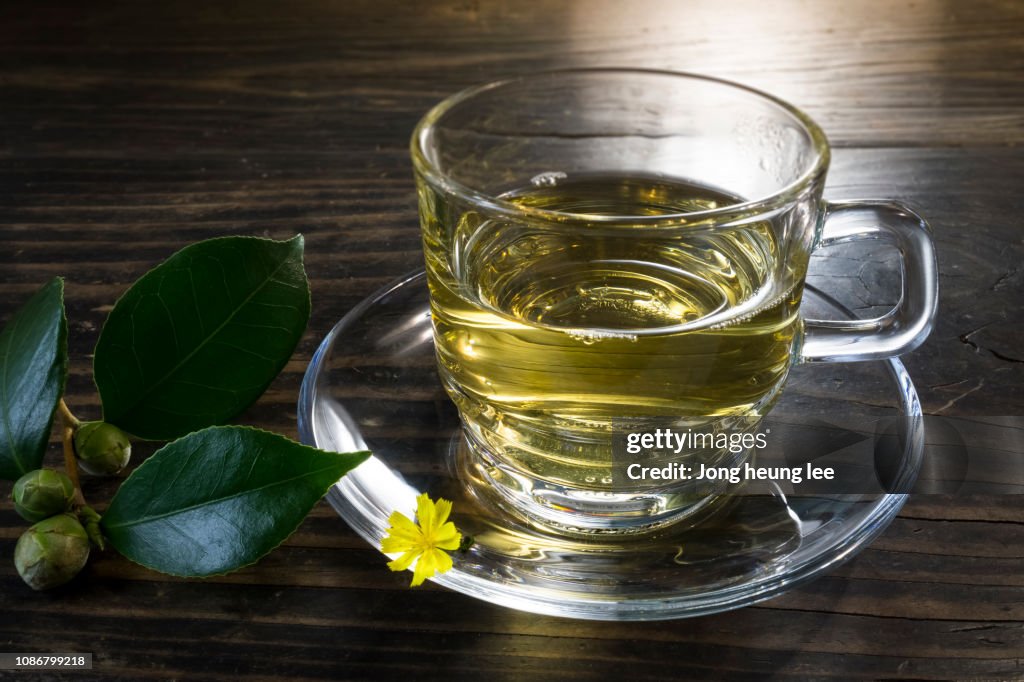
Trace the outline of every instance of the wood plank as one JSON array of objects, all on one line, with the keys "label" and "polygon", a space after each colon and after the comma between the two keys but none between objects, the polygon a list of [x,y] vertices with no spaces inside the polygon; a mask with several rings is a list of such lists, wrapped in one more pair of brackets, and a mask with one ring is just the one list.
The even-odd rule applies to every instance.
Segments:
[{"label": "wood plank", "polygon": [[[932,337],[904,360],[929,413],[983,417],[1024,414],[1024,278],[1020,215],[1024,214],[1024,5],[1016,0],[863,2],[606,0],[397,3],[393,0],[254,0],[237,6],[203,2],[87,4],[60,0],[0,4],[0,322],[50,276],[66,275],[72,364],[67,399],[84,417],[99,417],[89,357],[107,311],[132,280],[188,242],[226,234],[305,235],[314,302],[313,318],[294,358],[264,397],[239,420],[295,435],[298,384],[317,344],[342,314],[386,282],[422,264],[407,139],[418,118],[436,101],[467,85],[540,69],[611,64],[701,72],[746,83],[789,99],[819,120],[836,148],[827,197],[887,196],[908,202],[931,220],[939,252],[941,310]],[[7,651],[93,651],[97,665],[91,673],[48,674],[37,679],[524,679],[817,679],[1019,679],[1024,658],[1024,507],[1015,496],[915,496],[881,537],[854,560],[785,595],[735,613],[664,623],[600,623],[541,617],[492,606],[433,586],[414,590],[322,503],[288,542],[257,565],[207,582],[162,577],[111,553],[98,556],[80,579],[53,594],[35,594],[21,584],[8,558],[25,525],[12,510],[6,483],[0,485],[0,649]],[[865,316],[894,302],[898,280],[888,253],[838,252],[816,256],[810,281]],[[418,366],[403,396],[411,415],[434,399]],[[840,367],[822,367],[822,388],[806,400],[832,400],[845,375]],[[86,479],[85,494],[102,508],[117,488],[117,479]],[[354,368],[375,368],[379,357],[353,358]],[[430,438],[414,429],[374,437]],[[138,443],[134,467],[157,446]],[[54,441],[47,462],[61,460]]]},{"label": "wood plank", "polygon": [[555,0],[539,2],[439,3],[413,9],[394,2],[293,2],[284,20],[277,5],[265,1],[247,4],[246,12],[219,12],[193,1],[135,14],[121,5],[89,11],[87,22],[78,6],[53,4],[49,13],[6,10],[3,71],[8,152],[23,158],[61,148],[65,139],[76,138],[76,151],[142,155],[156,147],[175,150],[176,156],[212,156],[234,149],[242,158],[255,149],[332,156],[354,144],[378,142],[396,132],[403,139],[421,112],[453,89],[488,79],[540,69],[608,64],[699,71],[743,82],[790,99],[818,118],[838,145],[1002,145],[1024,141],[1020,72],[1024,64],[1024,10],[1014,0],[986,0],[958,6],[940,2],[772,3],[742,0],[725,7],[711,0],[682,4],[664,1],[560,3]]}]

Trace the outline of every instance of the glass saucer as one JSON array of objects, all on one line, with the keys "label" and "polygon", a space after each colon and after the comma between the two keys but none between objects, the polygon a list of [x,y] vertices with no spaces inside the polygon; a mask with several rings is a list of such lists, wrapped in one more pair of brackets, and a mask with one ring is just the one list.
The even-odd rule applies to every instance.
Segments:
[{"label": "glass saucer", "polygon": [[[877,536],[897,514],[908,496],[883,492],[787,497],[779,487],[771,494],[738,496],[727,510],[696,525],[653,535],[594,540],[565,537],[527,525],[478,501],[460,481],[456,462],[461,441],[458,415],[437,378],[425,275],[414,273],[377,292],[344,316],[322,342],[305,374],[297,413],[302,442],[332,451],[371,450],[375,455],[332,487],[327,500],[359,535],[378,548],[394,509],[413,517],[416,496],[422,492],[454,501],[453,522],[475,541],[468,550],[454,555],[454,569],[433,579],[436,583],[480,599],[529,612],[600,620],[655,620],[703,615],[733,609],[767,599],[847,560]],[[882,362],[794,366],[783,395],[771,414],[841,414],[868,418],[921,415],[916,391],[901,362],[895,359]],[[844,319],[853,315],[809,284],[801,308],[806,317]],[[923,436],[917,419],[897,464],[902,478],[912,478],[920,464]]]}]

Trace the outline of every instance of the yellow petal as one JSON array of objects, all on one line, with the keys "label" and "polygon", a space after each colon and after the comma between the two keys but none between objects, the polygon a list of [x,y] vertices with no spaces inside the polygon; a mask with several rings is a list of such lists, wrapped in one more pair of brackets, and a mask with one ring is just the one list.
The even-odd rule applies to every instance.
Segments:
[{"label": "yellow petal", "polygon": [[429,550],[423,555],[430,554],[433,556],[433,561],[436,573],[442,573],[446,572],[452,568],[453,562],[450,556],[446,553],[436,549],[434,550]]},{"label": "yellow petal", "polygon": [[436,571],[436,565],[435,552],[429,551],[422,554],[417,561],[411,586],[419,586],[428,578],[434,575]]},{"label": "yellow petal", "polygon": [[389,518],[390,527],[387,534],[397,537],[404,537],[413,541],[417,540],[421,536],[421,532],[418,526],[409,518],[400,512],[392,512]]},{"label": "yellow petal", "polygon": [[416,550],[421,551],[424,549],[421,543],[415,542],[410,542],[403,538],[385,537],[381,543],[381,551],[387,554]]},{"label": "yellow petal", "polygon": [[456,529],[453,523],[449,522],[442,527],[434,537],[433,545],[438,548],[449,550],[456,550],[460,545],[462,540],[462,536]]},{"label": "yellow petal", "polygon": [[425,526],[423,527],[425,532],[438,529],[446,522],[450,514],[452,507],[452,502],[444,499],[438,499],[435,506],[435,512],[433,521],[433,525],[429,528]]},{"label": "yellow petal", "polygon": [[407,517],[399,512],[393,512],[389,518],[391,525],[388,530],[387,536],[382,540],[381,549],[386,553],[403,552],[415,548],[424,546],[424,539],[419,528]]},{"label": "yellow petal", "polygon": [[433,527],[435,510],[434,504],[425,492],[417,497],[417,506],[416,519],[421,529],[428,531]]},{"label": "yellow petal", "polygon": [[396,572],[406,570],[420,553],[420,550],[412,550],[405,553],[397,559],[389,562],[387,564],[390,570]]},{"label": "yellow petal", "polygon": [[449,521],[440,526],[433,534],[432,537],[435,542],[440,541],[444,541],[459,535],[454,523]]},{"label": "yellow petal", "polygon": [[432,547],[440,550],[453,551],[458,549],[461,544],[462,540],[461,536],[455,536],[457,537],[445,541],[442,543],[437,543]]}]

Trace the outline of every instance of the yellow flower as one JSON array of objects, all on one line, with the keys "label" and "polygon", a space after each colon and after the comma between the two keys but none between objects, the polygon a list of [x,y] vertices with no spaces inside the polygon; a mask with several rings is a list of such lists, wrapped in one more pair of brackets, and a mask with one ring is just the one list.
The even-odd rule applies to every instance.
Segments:
[{"label": "yellow flower", "polygon": [[452,558],[443,550],[451,551],[458,548],[461,542],[461,535],[456,529],[453,523],[447,520],[452,508],[452,501],[440,499],[435,503],[424,493],[417,497],[417,507],[416,516],[418,525],[400,512],[394,511],[389,518],[390,526],[381,546],[382,551],[388,554],[401,553],[400,557],[387,564],[392,571],[404,571],[416,562],[411,586],[417,586],[436,573],[444,573],[453,566]]}]

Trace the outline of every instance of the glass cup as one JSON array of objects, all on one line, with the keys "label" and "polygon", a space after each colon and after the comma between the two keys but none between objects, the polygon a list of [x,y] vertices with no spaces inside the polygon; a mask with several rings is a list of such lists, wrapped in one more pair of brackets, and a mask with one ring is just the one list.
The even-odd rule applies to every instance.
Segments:
[{"label": "glass cup", "polygon": [[[728,490],[700,488],[679,481],[633,487],[613,476],[617,433],[651,431],[667,423],[713,430],[748,430],[773,407],[793,363],[874,360],[898,355],[917,347],[929,333],[937,305],[936,262],[928,225],[902,204],[886,201],[824,202],[821,196],[829,161],[829,146],[821,129],[800,110],[770,95],[716,79],[689,74],[625,69],[591,69],[546,72],[472,88],[444,100],[424,117],[411,138],[439,374],[462,419],[465,442],[460,463],[474,492],[529,522],[573,533],[628,533],[663,527],[712,508]],[[876,319],[848,321],[802,319],[799,309],[810,254],[815,248],[859,240],[884,240],[900,251],[903,294],[895,309]],[[707,450],[689,453],[695,463],[735,465],[750,453]]]}]

